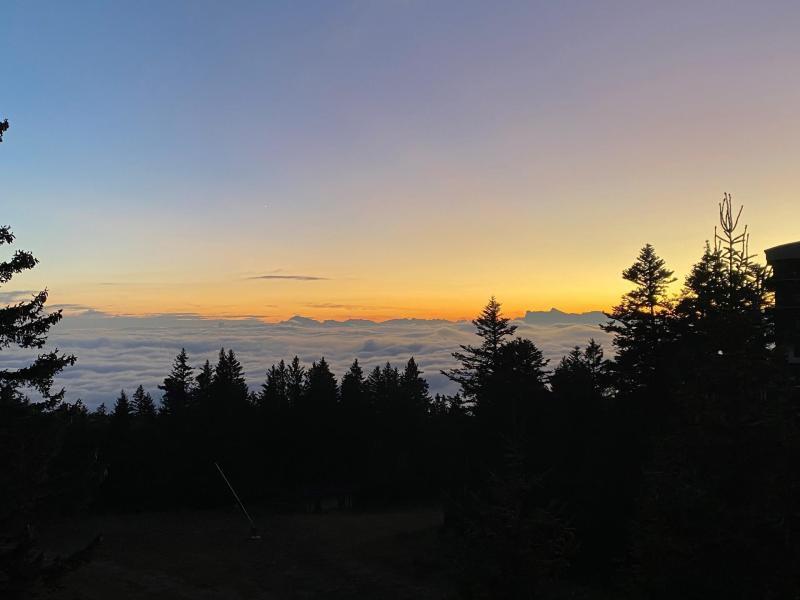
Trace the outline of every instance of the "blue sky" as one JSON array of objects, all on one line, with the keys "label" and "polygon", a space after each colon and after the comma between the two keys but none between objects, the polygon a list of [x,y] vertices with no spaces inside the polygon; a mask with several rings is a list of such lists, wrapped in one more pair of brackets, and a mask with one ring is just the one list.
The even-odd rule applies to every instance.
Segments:
[{"label": "blue sky", "polygon": [[[43,259],[39,271],[19,282],[21,289],[49,285],[57,302],[80,303],[119,313],[194,312],[211,315],[255,314],[274,320],[300,313],[321,317],[470,316],[495,292],[512,312],[555,305],[572,310],[609,306],[624,288],[617,276],[644,243],[650,240],[679,273],[684,273],[713,229],[717,201],[725,190],[744,203],[757,249],[797,238],[800,80],[800,6],[790,2],[385,2],[11,2],[4,5],[4,33],[0,42],[0,112],[13,123],[0,154],[2,220],[13,225],[21,243]],[[270,273],[319,279],[253,280]]]}]

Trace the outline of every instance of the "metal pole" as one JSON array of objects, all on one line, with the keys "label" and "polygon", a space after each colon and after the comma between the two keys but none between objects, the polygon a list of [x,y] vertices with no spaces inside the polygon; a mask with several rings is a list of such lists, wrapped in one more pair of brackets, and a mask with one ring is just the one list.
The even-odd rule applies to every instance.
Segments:
[{"label": "metal pole", "polygon": [[220,474],[229,488],[244,514],[250,523],[253,530],[257,529],[254,522],[250,516],[241,500],[219,465],[216,461],[214,464],[218,470]]}]

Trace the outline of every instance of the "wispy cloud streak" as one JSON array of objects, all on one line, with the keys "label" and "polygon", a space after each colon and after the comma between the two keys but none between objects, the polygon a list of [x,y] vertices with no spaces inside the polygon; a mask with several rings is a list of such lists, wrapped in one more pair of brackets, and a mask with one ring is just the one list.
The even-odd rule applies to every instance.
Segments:
[{"label": "wispy cloud streak", "polygon": [[310,281],[330,280],[326,277],[303,275],[262,275],[260,276],[256,276],[245,278],[251,280],[287,280]]}]

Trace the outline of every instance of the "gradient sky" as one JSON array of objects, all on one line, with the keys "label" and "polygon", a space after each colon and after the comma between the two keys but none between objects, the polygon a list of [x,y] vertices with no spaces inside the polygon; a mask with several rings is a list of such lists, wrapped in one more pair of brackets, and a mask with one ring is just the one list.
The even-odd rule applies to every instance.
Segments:
[{"label": "gradient sky", "polygon": [[0,114],[13,125],[0,149],[0,221],[13,225],[20,244],[41,258],[40,268],[13,281],[18,290],[50,286],[53,302],[84,305],[115,313],[193,312],[208,315],[257,315],[274,321],[298,313],[318,318],[469,317],[495,293],[511,314],[553,306],[572,311],[609,307],[626,288],[618,275],[648,241],[682,277],[714,229],[717,202],[725,190],[744,205],[754,251],[800,238],[800,8],[798,2],[455,2],[379,0],[371,2],[4,2],[0,50]]}]

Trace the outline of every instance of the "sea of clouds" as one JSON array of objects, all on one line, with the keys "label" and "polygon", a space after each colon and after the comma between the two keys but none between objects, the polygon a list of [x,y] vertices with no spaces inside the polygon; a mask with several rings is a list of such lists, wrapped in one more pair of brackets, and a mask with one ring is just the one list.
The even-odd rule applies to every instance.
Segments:
[{"label": "sea of clouds", "polygon": [[[452,354],[462,344],[478,343],[472,323],[467,321],[401,319],[382,322],[359,320],[321,322],[299,316],[276,324],[254,319],[210,319],[192,315],[169,314],[143,317],[115,316],[89,310],[65,317],[51,332],[48,346],[78,356],[78,362],[57,378],[57,385],[65,387],[70,400],[82,399],[89,408],[104,403],[110,407],[122,388],[131,393],[140,383],[158,399],[162,395],[157,387],[168,373],[176,354],[185,347],[193,366],[201,365],[207,358],[214,364],[220,347],[233,348],[242,363],[251,389],[258,389],[269,366],[283,358],[288,362],[295,354],[307,365],[324,356],[337,376],[341,376],[356,357],[365,371],[388,362],[400,367],[412,356],[420,365],[433,393],[454,393],[456,388],[440,371],[454,366]],[[525,318],[513,321],[518,327],[516,335],[532,339],[542,350],[553,366],[575,345],[584,345],[591,338],[599,340],[610,353],[608,336],[597,327],[604,319],[602,313],[565,314],[555,310],[547,312],[528,313]],[[0,370],[24,366],[30,353],[3,351],[0,355]]]}]

